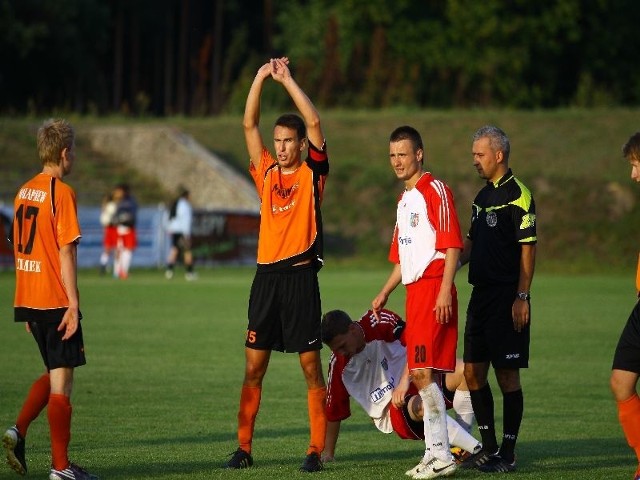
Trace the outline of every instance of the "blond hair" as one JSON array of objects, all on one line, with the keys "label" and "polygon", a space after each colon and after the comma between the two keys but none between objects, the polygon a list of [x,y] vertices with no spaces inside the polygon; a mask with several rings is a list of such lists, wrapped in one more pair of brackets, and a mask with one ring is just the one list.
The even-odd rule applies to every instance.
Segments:
[{"label": "blond hair", "polygon": [[43,165],[60,165],[62,151],[66,148],[71,148],[74,142],[75,136],[74,130],[70,123],[63,119],[47,119],[39,128],[37,134],[37,148],[40,159]]}]

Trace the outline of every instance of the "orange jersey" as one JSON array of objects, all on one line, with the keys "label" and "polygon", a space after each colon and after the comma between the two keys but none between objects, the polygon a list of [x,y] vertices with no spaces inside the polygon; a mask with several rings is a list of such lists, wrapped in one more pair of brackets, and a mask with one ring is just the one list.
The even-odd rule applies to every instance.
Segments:
[{"label": "orange jersey", "polygon": [[75,194],[71,187],[49,175],[41,173],[23,185],[16,196],[14,203],[14,216],[12,236],[14,248],[16,276],[16,286],[14,307],[19,307],[42,310],[68,307],[68,300],[61,273],[60,248],[78,240],[81,236],[77,213]]},{"label": "orange jersey", "polygon": [[637,292],[640,292],[640,253],[639,255],[637,268],[636,275],[636,288]]},{"label": "orange jersey", "polygon": [[322,263],[322,225],[320,209],[324,187],[329,168],[328,160],[325,149],[320,150],[310,144],[308,157],[295,172],[283,173],[275,160],[266,148],[263,151],[258,169],[251,162],[249,170],[261,199],[261,218],[259,234],[257,260],[258,265],[289,266],[303,260],[316,258]]}]

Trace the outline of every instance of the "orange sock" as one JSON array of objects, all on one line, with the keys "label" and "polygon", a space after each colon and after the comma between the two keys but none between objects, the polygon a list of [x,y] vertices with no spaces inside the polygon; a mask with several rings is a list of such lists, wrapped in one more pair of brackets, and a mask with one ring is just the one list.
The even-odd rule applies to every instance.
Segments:
[{"label": "orange sock", "polygon": [[326,409],[325,411],[326,399],[326,387],[322,387],[308,390],[308,411],[310,423],[310,444],[307,451],[307,455],[313,452],[321,454],[324,449],[327,426]]},{"label": "orange sock", "polygon": [[640,398],[636,393],[633,396],[626,400],[617,403],[619,420],[629,445],[635,452],[640,464]]},{"label": "orange sock", "polygon": [[48,416],[50,431],[52,462],[53,468],[57,470],[63,470],[69,466],[68,453],[68,447],[71,435],[70,429],[71,423],[72,406],[68,397],[61,394],[51,394],[49,398],[48,409]]},{"label": "orange sock", "polygon": [[243,386],[241,394],[240,405],[238,415],[238,437],[239,447],[249,453],[251,453],[251,447],[256,417],[259,409],[261,398],[261,387],[255,387]]},{"label": "orange sock", "polygon": [[48,403],[50,391],[50,385],[49,374],[47,373],[38,378],[32,385],[30,389],[16,421],[16,426],[21,436],[26,437],[27,431],[30,425],[39,415]]}]

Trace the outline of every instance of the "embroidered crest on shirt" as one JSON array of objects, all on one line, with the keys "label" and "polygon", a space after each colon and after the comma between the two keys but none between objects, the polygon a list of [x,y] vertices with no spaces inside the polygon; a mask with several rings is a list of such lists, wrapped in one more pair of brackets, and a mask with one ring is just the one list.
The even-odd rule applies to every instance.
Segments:
[{"label": "embroidered crest on shirt", "polygon": [[389,367],[388,364],[387,358],[386,357],[381,361],[381,365],[383,369],[383,370],[387,371]]},{"label": "embroidered crest on shirt", "polygon": [[410,223],[411,227],[417,227],[419,223],[419,213],[411,213],[410,219]]},{"label": "embroidered crest on shirt", "polygon": [[486,217],[486,221],[488,226],[491,227],[495,227],[497,224],[497,214],[494,212],[489,212]]}]

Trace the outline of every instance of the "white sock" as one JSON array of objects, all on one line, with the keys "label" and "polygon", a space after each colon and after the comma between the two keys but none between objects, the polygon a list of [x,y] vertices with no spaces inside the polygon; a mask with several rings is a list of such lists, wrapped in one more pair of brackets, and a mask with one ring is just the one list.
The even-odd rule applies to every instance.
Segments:
[{"label": "white sock", "polygon": [[475,419],[470,393],[468,390],[455,390],[454,395],[453,402],[452,402],[456,417],[457,422],[469,433],[471,432]]},{"label": "white sock", "polygon": [[132,258],[132,251],[128,249],[123,249],[120,255],[120,274],[126,276],[128,275],[129,270]]},{"label": "white sock", "polygon": [[448,439],[451,446],[459,447],[469,452],[474,453],[475,448],[481,443],[470,434],[454,419],[448,415],[446,415],[447,425]]},{"label": "white sock", "polygon": [[[430,446],[430,455],[443,461],[448,462],[452,460],[447,431],[446,408],[443,396],[439,386],[435,383],[431,383],[427,386],[419,391],[420,396],[423,402],[424,413],[423,417],[426,449],[425,458]],[[430,445],[426,444],[428,440]]]}]

